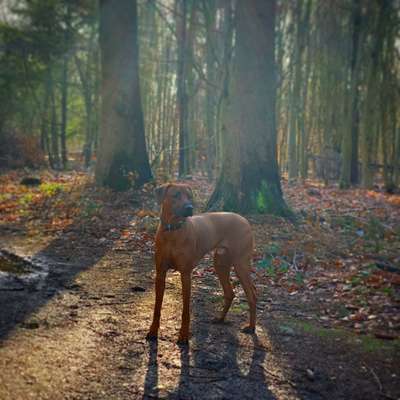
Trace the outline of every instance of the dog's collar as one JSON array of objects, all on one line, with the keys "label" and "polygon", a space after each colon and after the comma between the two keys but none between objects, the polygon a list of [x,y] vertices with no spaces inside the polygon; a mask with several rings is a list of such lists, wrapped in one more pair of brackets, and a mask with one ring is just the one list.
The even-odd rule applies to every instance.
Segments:
[{"label": "dog's collar", "polygon": [[186,219],[182,219],[184,220],[181,220],[176,223],[166,223],[162,221],[161,222],[161,226],[163,227],[163,231],[167,231],[169,232],[180,229],[185,223],[186,221]]}]

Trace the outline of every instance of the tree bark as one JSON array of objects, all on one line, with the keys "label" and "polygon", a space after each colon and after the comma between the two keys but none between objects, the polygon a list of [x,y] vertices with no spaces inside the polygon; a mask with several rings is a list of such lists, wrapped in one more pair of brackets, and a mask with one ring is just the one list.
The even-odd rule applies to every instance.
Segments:
[{"label": "tree bark", "polygon": [[77,54],[75,56],[75,62],[80,81],[81,91],[85,107],[85,139],[82,151],[84,159],[84,164],[85,168],[89,168],[92,157],[95,127],[95,121],[97,121],[97,117],[94,112],[96,108],[95,99],[96,93],[98,89],[96,85],[99,78],[97,70],[98,70],[98,63],[99,59],[98,55],[98,51],[95,47],[95,31],[92,31],[89,37],[88,49],[86,56],[83,60],[79,58]]},{"label": "tree bark", "polygon": [[177,18],[178,57],[177,68],[177,101],[179,117],[179,176],[183,177],[189,173],[189,161],[188,157],[189,151],[188,147],[189,143],[188,120],[189,115],[188,108],[187,78],[186,75],[187,69],[186,65],[187,45],[187,0],[176,0],[181,7],[177,7],[180,15]]},{"label": "tree bark", "polygon": [[359,78],[360,60],[359,47],[362,23],[361,8],[361,4],[360,0],[355,0],[353,5],[352,16],[352,49],[350,67],[350,102],[351,106],[350,113],[350,124],[344,135],[342,145],[342,156],[341,187],[346,188],[353,184],[357,184],[359,179],[358,168],[359,114]]},{"label": "tree bark", "polygon": [[390,0],[384,0],[380,3],[372,41],[367,81],[367,88],[365,98],[363,135],[362,139],[362,186],[370,189],[373,185],[374,173],[370,165],[373,160],[373,154],[376,153],[376,146],[378,142],[378,133],[380,128],[379,123],[379,107],[376,103],[376,100],[379,96],[381,84],[380,75],[380,71],[382,67],[382,53],[387,24],[387,20],[390,13]]},{"label": "tree bark", "polygon": [[100,136],[97,157],[96,172],[96,182],[100,185],[108,186],[116,190],[126,190],[133,184],[138,187],[152,178],[145,142],[144,127],[139,81],[139,57],[137,23],[137,5],[135,0],[100,0],[100,26],[101,72],[101,93],[102,99]]},{"label": "tree bark", "polygon": [[216,129],[215,120],[215,98],[216,96],[214,87],[216,79],[216,72],[214,55],[216,44],[215,34],[216,26],[216,13],[217,9],[215,0],[211,0],[203,3],[206,26],[206,63],[207,79],[208,81],[206,89],[206,102],[205,106],[206,116],[205,126],[207,138],[207,174],[210,181],[213,177],[213,172],[215,168],[215,150],[216,146],[215,133]]},{"label": "tree bark", "polygon": [[[66,51],[63,58],[62,72],[61,95],[61,130],[60,134],[61,144],[61,160],[63,169],[66,169],[68,160],[67,153],[66,133],[67,127],[67,118],[68,86],[68,73],[69,55],[67,51]],[[66,8],[65,25],[64,40],[65,50],[69,45],[70,37],[71,9],[70,2],[66,2],[65,6]]]},{"label": "tree bark", "polygon": [[61,160],[63,169],[66,169],[68,160],[67,153],[66,135],[67,123],[67,112],[68,90],[68,59],[65,55],[63,62],[62,80],[61,95],[61,130],[60,134],[61,144]]},{"label": "tree bark", "polygon": [[217,103],[216,118],[217,122],[216,131],[216,160],[215,164],[216,174],[218,177],[222,168],[224,149],[224,139],[226,136],[226,126],[225,122],[226,118],[226,111],[229,100],[230,67],[233,53],[233,47],[234,15],[233,8],[231,0],[224,0],[223,5],[223,34],[222,53],[223,53],[220,71],[219,79],[221,82],[221,89]]},{"label": "tree bark", "polygon": [[232,86],[227,112],[225,145],[223,167],[215,190],[208,203],[208,209],[220,208],[247,213],[254,212],[288,215],[289,211],[282,197],[276,154],[276,124],[275,120],[276,82],[274,52],[275,0],[249,0],[237,2],[236,34],[235,53],[233,61]]},{"label": "tree bark", "polygon": [[50,126],[51,148],[51,157],[49,157],[50,164],[52,168],[56,169],[60,169],[59,144],[59,136],[57,126],[57,117],[56,104],[55,87],[51,70],[49,67],[49,71],[50,77],[49,76],[50,94]]}]

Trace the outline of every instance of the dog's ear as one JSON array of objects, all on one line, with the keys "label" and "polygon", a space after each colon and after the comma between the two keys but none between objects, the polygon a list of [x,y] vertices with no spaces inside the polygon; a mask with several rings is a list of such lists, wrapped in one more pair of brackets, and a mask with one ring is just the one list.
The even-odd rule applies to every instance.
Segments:
[{"label": "dog's ear", "polygon": [[170,185],[171,184],[164,184],[160,186],[156,188],[155,187],[154,193],[158,204],[161,204],[163,200]]}]

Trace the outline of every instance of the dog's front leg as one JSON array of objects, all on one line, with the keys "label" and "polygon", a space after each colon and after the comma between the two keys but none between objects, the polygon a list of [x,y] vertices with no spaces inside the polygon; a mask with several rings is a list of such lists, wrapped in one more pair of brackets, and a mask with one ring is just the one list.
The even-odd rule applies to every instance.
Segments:
[{"label": "dog's front leg", "polygon": [[161,310],[163,299],[165,288],[166,270],[158,266],[156,271],[155,288],[156,296],[154,309],[153,320],[149,331],[146,338],[151,340],[157,338],[160,324]]},{"label": "dog's front leg", "polygon": [[190,317],[190,312],[191,290],[191,268],[190,271],[185,271],[181,273],[182,293],[183,302],[182,315],[182,319],[180,333],[178,341],[179,344],[187,344],[189,339]]}]

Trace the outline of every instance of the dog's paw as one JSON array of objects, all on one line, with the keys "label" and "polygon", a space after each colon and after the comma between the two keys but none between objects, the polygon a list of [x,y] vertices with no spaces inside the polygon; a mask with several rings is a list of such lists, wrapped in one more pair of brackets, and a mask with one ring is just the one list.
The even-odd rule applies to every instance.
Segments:
[{"label": "dog's paw", "polygon": [[179,335],[177,342],[178,345],[187,345],[189,342],[189,338],[191,337],[191,333],[189,331],[189,333],[185,331],[184,332],[180,332]]},{"label": "dog's paw", "polygon": [[188,338],[184,338],[182,337],[181,339],[181,337],[177,340],[177,344],[180,346],[186,346],[190,343],[189,342]]},{"label": "dog's paw", "polygon": [[146,339],[148,341],[156,341],[158,339],[158,335],[151,332],[149,332],[148,334],[147,332]]},{"label": "dog's paw", "polygon": [[254,334],[255,332],[255,327],[252,327],[248,326],[244,328],[240,331],[243,333],[250,334]]}]

